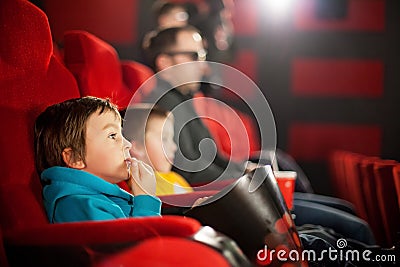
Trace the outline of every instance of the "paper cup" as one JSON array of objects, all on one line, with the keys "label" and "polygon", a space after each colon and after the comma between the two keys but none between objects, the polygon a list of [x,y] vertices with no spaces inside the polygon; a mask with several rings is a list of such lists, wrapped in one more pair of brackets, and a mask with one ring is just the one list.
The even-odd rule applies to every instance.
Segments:
[{"label": "paper cup", "polygon": [[297,173],[293,171],[274,171],[274,175],[275,177],[281,192],[287,205],[289,210],[293,210],[293,199],[295,187],[295,183],[297,175]]}]

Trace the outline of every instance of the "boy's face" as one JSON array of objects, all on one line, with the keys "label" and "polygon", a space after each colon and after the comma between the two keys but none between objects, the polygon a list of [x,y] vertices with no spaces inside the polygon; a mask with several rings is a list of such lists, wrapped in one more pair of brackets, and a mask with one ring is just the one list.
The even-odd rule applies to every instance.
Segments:
[{"label": "boy's face", "polygon": [[150,163],[156,171],[161,172],[169,172],[171,169],[177,147],[173,139],[174,135],[174,131],[173,122],[171,119],[156,117],[149,119],[145,136],[145,142],[146,150]]},{"label": "boy's face", "polygon": [[127,169],[124,155],[129,155],[129,151],[131,144],[122,136],[120,119],[111,111],[106,111],[101,114],[97,112],[91,115],[88,120],[86,126],[86,151],[85,166],[83,170],[95,175],[111,183],[117,183],[127,179],[128,177]]}]

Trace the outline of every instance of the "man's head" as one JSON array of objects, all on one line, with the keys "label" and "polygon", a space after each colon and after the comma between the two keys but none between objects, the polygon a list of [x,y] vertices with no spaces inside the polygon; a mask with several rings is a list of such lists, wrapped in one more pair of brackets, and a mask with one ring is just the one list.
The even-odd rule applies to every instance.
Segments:
[{"label": "man's head", "polygon": [[[193,92],[198,90],[201,79],[205,73],[206,69],[206,64],[204,61],[206,57],[206,52],[204,48],[203,41],[201,36],[197,29],[191,26],[184,26],[186,27],[174,28],[170,28],[162,30],[152,37],[147,48],[147,53],[155,71],[162,71],[160,74],[162,78],[166,80],[183,93]],[[190,64],[179,65],[183,63],[192,63]]]},{"label": "man's head", "polygon": [[127,178],[126,165],[124,161],[124,152],[130,148],[130,144],[122,137],[121,130],[121,118],[116,106],[108,100],[92,97],[84,97],[68,100],[48,107],[44,112],[40,114],[35,123],[34,136],[35,156],[36,166],[39,173],[48,168],[55,166],[67,167],[84,170],[98,176],[103,179],[110,182],[116,182]]},{"label": "man's head", "polygon": [[141,104],[131,107],[127,111],[129,121],[125,121],[123,131],[124,136],[130,141],[132,146],[130,150],[131,155],[144,162],[152,166],[156,171],[163,172],[169,172],[171,169],[177,147],[173,139],[174,135],[174,121],[172,113],[161,109],[157,107],[153,107],[149,104]]},{"label": "man's head", "polygon": [[155,15],[159,29],[163,29],[173,27],[181,27],[187,25],[188,23],[189,16],[183,4],[177,3],[169,2],[162,0],[155,2],[153,6],[153,11]]}]

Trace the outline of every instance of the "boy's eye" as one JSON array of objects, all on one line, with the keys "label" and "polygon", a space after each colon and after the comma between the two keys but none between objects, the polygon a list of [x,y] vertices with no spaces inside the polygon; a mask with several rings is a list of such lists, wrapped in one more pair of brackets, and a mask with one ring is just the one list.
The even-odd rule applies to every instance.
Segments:
[{"label": "boy's eye", "polygon": [[108,136],[108,137],[115,140],[117,136],[117,134],[115,133],[111,134]]}]

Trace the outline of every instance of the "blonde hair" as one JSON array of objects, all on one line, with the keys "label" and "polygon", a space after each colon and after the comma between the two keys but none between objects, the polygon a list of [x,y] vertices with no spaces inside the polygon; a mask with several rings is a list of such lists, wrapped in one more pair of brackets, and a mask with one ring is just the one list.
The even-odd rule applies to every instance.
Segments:
[{"label": "blonde hair", "polygon": [[139,104],[134,106],[129,107],[126,111],[125,118],[128,118],[128,120],[124,122],[123,133],[124,137],[130,141],[134,141],[144,145],[145,140],[145,136],[147,129],[149,121],[154,118],[171,119],[173,120],[173,114],[169,111],[164,110],[152,104]]}]

